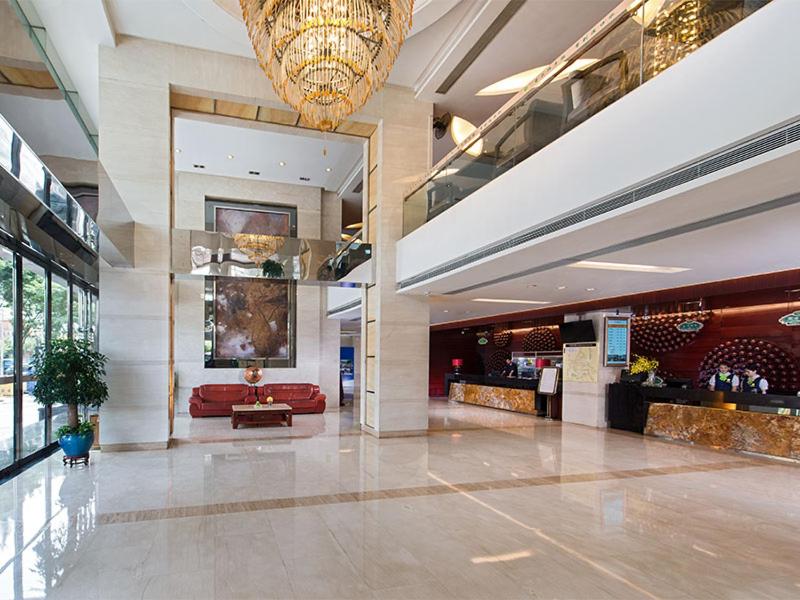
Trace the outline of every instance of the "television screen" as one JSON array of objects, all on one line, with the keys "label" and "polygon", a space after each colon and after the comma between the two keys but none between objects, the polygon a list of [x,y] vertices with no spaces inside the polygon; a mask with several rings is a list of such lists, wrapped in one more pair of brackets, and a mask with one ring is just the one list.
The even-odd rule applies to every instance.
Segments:
[{"label": "television screen", "polygon": [[596,341],[596,337],[593,322],[590,320],[583,320],[564,323],[559,325],[561,341],[565,344],[569,343],[590,342]]}]

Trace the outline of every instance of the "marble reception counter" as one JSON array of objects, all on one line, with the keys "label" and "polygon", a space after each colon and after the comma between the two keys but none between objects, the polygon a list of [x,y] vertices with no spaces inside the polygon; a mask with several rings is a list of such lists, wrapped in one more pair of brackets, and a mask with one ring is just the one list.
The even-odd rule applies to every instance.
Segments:
[{"label": "marble reception counter", "polygon": [[747,394],[739,392],[712,392],[704,390],[647,387],[636,384],[610,384],[608,391],[608,409],[609,427],[719,448],[751,452],[800,460],[800,416],[796,416],[800,408],[800,397],[774,394]]},{"label": "marble reception counter", "polygon": [[503,386],[504,387],[471,383],[451,382],[449,390],[449,400],[499,409],[534,415],[538,414],[535,404],[535,390]]}]

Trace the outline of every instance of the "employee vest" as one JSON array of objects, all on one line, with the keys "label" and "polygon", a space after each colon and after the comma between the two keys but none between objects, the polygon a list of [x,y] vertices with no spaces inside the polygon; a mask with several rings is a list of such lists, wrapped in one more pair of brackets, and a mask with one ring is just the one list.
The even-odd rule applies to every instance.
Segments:
[{"label": "employee vest", "polygon": [[742,392],[750,392],[761,393],[760,383],[763,377],[759,376],[752,381],[747,377],[743,378],[742,383]]},{"label": "employee vest", "polygon": [[717,372],[715,375],[715,380],[714,391],[732,391],[733,385],[733,379],[734,375],[730,372],[726,374],[724,379],[721,373]]}]

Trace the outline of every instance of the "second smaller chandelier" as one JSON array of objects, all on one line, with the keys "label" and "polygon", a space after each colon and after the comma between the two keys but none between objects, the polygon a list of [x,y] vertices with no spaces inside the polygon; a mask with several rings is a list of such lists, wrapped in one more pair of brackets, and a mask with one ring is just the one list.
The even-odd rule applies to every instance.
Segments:
[{"label": "second smaller chandelier", "polygon": [[240,0],[247,29],[261,67],[270,78],[279,97],[298,111],[308,125],[326,131],[335,129],[341,121],[364,105],[372,93],[384,84],[410,26],[414,0]]}]

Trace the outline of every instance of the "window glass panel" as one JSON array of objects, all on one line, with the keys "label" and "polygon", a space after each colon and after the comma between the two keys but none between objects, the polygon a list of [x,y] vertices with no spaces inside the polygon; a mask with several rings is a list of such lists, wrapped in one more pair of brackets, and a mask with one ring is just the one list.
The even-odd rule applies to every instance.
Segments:
[{"label": "window glass panel", "polygon": [[22,286],[22,364],[23,396],[22,401],[23,457],[45,446],[45,408],[37,403],[32,394],[35,382],[31,372],[30,362],[34,352],[45,344],[46,308],[46,289],[44,268],[23,259]]},{"label": "window glass panel", "polygon": [[0,468],[4,468],[12,464],[14,457],[14,404],[13,381],[9,380],[14,374],[14,343],[13,339],[14,323],[13,301],[14,297],[14,267],[13,254],[5,248],[0,247],[0,374],[3,378],[0,387]]},{"label": "window glass panel", "polygon": [[87,325],[86,312],[86,291],[77,285],[72,285],[72,331],[73,339],[86,339],[86,329]]},{"label": "window glass panel", "polygon": [[[51,280],[51,339],[67,339],[69,332],[69,309],[68,284],[66,280],[56,275],[52,275]],[[52,440],[56,439],[55,434],[59,427],[67,424],[67,410],[65,405],[53,405],[52,410]]]},{"label": "window glass panel", "polygon": [[62,278],[53,274],[51,288],[51,339],[67,339],[69,331],[69,316],[68,283]]}]

